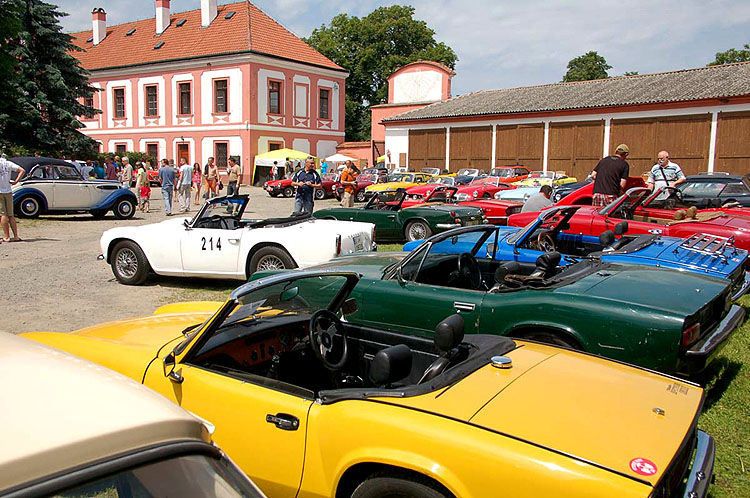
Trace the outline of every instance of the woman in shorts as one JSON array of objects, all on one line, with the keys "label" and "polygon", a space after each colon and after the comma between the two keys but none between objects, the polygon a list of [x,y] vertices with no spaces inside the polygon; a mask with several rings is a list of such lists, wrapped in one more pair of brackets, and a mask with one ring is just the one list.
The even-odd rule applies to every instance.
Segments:
[{"label": "woman in shorts", "polygon": [[195,191],[194,202],[194,206],[199,204],[202,182],[201,168],[200,164],[196,162],[193,167],[192,178],[192,184]]}]

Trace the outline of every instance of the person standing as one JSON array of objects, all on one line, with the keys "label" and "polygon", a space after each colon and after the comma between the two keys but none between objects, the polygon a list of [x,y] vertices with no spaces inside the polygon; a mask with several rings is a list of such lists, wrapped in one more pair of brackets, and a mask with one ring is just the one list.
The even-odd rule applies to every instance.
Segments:
[{"label": "person standing", "polygon": [[84,180],[88,180],[92,175],[93,167],[92,162],[91,160],[87,160],[85,166],[83,166],[81,170],[81,174]]},{"label": "person standing", "polygon": [[241,174],[241,170],[235,159],[230,157],[228,160],[227,173],[227,195],[230,196],[239,195],[239,187],[238,182]]},{"label": "person standing", "polygon": [[129,161],[129,159],[127,156],[122,159],[123,164],[122,171],[122,181],[123,185],[130,189],[133,179],[133,168]]},{"label": "person standing", "polygon": [[340,183],[344,189],[344,193],[340,205],[343,207],[353,207],[354,203],[354,194],[356,186],[356,181],[352,161],[348,160],[345,163],[346,167],[341,174]]},{"label": "person standing", "polygon": [[200,203],[200,196],[202,185],[202,176],[200,163],[196,162],[193,166],[192,180],[193,186],[196,190],[194,198],[194,204],[197,205]]},{"label": "person standing", "polygon": [[272,181],[277,179],[278,167],[277,161],[274,161],[270,172],[270,180]]},{"label": "person standing", "polygon": [[[16,242],[21,240],[18,234],[17,224],[14,215],[14,208],[13,201],[12,186],[18,183],[26,173],[25,169],[8,160],[4,157],[0,157],[0,222],[3,232],[3,242]],[[10,180],[13,172],[17,172],[17,176],[15,180]],[[13,233],[13,239],[10,238],[10,229]]]},{"label": "person standing", "polygon": [[315,162],[312,157],[308,157],[305,162],[304,169],[297,170],[292,178],[292,186],[297,187],[295,199],[294,214],[297,215],[304,213],[312,215],[314,204],[314,192],[316,188],[322,188],[322,180],[319,174],[315,169]]},{"label": "person standing", "polygon": [[167,159],[162,159],[162,166],[159,171],[157,178],[161,186],[165,209],[166,216],[172,216],[172,202],[173,194],[176,189],[175,178],[176,180],[177,173],[174,167],[172,167]]},{"label": "person standing", "polygon": [[294,172],[292,161],[287,156],[285,163],[285,178],[291,178]]},{"label": "person standing", "polygon": [[217,195],[217,190],[216,190],[218,179],[218,169],[214,162],[214,157],[209,157],[206,165],[204,171],[204,176],[206,180],[206,198],[209,199]]},{"label": "person standing", "polygon": [[98,179],[105,179],[106,177],[106,171],[104,167],[97,161],[93,161],[93,170],[94,176]]},{"label": "person standing", "polygon": [[552,191],[552,187],[549,185],[543,185],[538,193],[531,195],[524,204],[520,212],[536,212],[552,205],[550,199]]},{"label": "person standing", "polygon": [[325,175],[327,172],[328,168],[328,164],[326,160],[323,160],[322,164],[321,162],[321,175]]},{"label": "person standing", "polygon": [[180,213],[189,212],[190,210],[191,191],[192,181],[192,172],[193,168],[188,163],[187,158],[184,157],[180,158],[180,166],[178,176],[177,193],[178,191],[178,200],[180,207]]},{"label": "person standing", "polygon": [[629,165],[625,159],[629,154],[629,147],[625,144],[621,144],[617,146],[614,156],[608,156],[600,160],[592,173],[592,178],[594,179],[593,198],[592,205],[595,207],[603,207],[614,201],[624,191],[629,174]]},{"label": "person standing", "polygon": [[148,205],[149,207],[150,189],[146,165],[142,162],[141,162],[136,173],[136,183],[135,188],[136,192],[139,197],[139,205],[142,212],[149,212]]},{"label": "person standing", "polygon": [[648,176],[647,185],[650,190],[658,190],[664,187],[675,187],[680,184],[686,182],[686,177],[678,164],[671,162],[667,151],[660,151],[657,156],[657,163],[651,169]]},{"label": "person standing", "polygon": [[109,180],[117,180],[117,170],[113,162],[112,158],[107,157],[105,160],[105,178]]}]

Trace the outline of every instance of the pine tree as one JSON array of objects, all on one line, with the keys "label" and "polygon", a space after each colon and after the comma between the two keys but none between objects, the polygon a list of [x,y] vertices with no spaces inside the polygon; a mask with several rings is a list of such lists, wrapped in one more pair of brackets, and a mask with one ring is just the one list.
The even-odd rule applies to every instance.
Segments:
[{"label": "pine tree", "polygon": [[56,6],[37,0],[10,0],[16,7],[20,19],[20,34],[9,41],[8,52],[16,61],[15,76],[10,80],[9,91],[16,97],[0,101],[0,137],[4,143],[54,155],[90,155],[97,142],[77,131],[84,126],[75,117],[99,112],[80,103],[79,98],[92,96],[96,90],[89,84],[88,74],[70,53],[79,49],[72,44],[70,35],[63,32],[58,20],[67,14],[58,11]]}]

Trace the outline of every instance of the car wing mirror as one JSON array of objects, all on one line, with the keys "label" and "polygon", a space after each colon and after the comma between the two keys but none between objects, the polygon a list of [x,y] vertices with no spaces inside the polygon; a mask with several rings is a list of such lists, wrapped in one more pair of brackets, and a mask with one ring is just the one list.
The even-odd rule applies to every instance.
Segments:
[{"label": "car wing mirror", "polygon": [[398,282],[401,287],[405,287],[406,285],[406,280],[403,275],[402,267],[399,267],[396,273]]},{"label": "car wing mirror", "polygon": [[345,301],[341,307],[341,311],[344,316],[354,314],[358,309],[358,305],[356,299],[350,298]]},{"label": "car wing mirror", "polygon": [[174,383],[181,384],[184,380],[181,374],[181,371],[175,371],[176,361],[175,354],[173,350],[164,358],[163,363],[163,368],[164,376]]},{"label": "car wing mirror", "polygon": [[191,228],[190,223],[188,219],[185,219],[183,222],[183,224],[186,229],[187,230],[191,230]]},{"label": "car wing mirror", "polygon": [[299,292],[299,288],[296,286],[293,287],[285,290],[281,293],[279,300],[279,302],[284,302],[289,301],[294,298],[298,296]]}]

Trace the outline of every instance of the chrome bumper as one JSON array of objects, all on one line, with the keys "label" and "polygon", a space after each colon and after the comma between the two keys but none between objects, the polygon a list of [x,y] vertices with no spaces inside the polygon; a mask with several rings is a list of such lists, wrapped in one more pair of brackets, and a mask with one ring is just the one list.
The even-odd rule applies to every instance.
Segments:
[{"label": "chrome bumper", "polygon": [[461,223],[457,223],[449,224],[445,223],[441,223],[436,225],[437,228],[446,230],[454,228],[461,227],[462,225]]},{"label": "chrome bumper", "polygon": [[103,254],[99,254],[101,255],[98,255],[96,259],[99,261],[104,260],[105,258]]},{"label": "chrome bumper", "polygon": [[750,272],[745,271],[744,275],[744,279],[741,286],[737,291],[732,297],[732,300],[737,300],[747,292],[750,287]]},{"label": "chrome bumper", "polygon": [[732,305],[729,312],[709,336],[697,343],[687,350],[678,370],[681,373],[689,374],[696,373],[704,369],[705,367],[722,348],[731,334],[740,324],[744,318],[745,314],[745,309],[738,305]]},{"label": "chrome bumper", "polygon": [[687,483],[683,494],[683,498],[702,498],[707,496],[708,488],[712,478],[715,455],[715,443],[713,438],[708,434],[698,429],[697,434],[697,442],[693,464],[689,471]]}]

